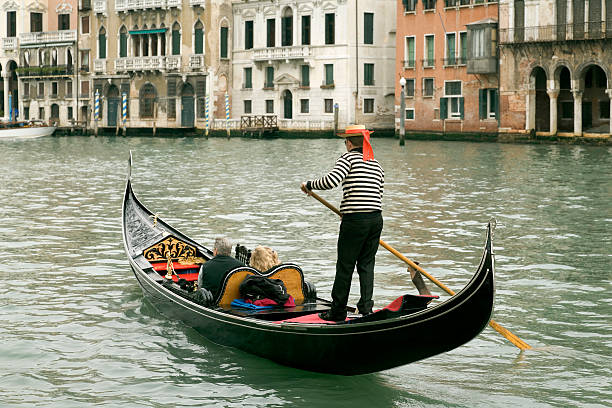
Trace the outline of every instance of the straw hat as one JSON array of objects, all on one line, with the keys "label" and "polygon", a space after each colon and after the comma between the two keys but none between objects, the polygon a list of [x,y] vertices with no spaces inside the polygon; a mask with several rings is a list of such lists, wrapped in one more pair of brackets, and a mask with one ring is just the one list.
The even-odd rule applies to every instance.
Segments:
[{"label": "straw hat", "polygon": [[345,138],[350,137],[362,135],[363,131],[367,130],[365,126],[363,125],[348,125],[346,128],[344,133],[338,133],[337,136]]}]

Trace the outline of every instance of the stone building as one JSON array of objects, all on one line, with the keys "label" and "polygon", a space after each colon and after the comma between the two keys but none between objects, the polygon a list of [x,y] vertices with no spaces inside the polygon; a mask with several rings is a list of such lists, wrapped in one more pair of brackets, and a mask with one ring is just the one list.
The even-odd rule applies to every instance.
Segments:
[{"label": "stone building", "polygon": [[505,112],[501,119],[501,132],[534,132],[545,135],[563,135],[574,136],[610,134],[610,97],[612,93],[611,71],[612,65],[612,0],[546,0],[529,2],[521,0],[500,0],[501,90],[501,109]]},{"label": "stone building", "polygon": [[[77,0],[24,0],[20,1],[10,0],[3,3],[0,7],[2,15],[0,19],[5,25],[0,29],[2,33],[3,73],[5,80],[3,107],[8,106],[8,94],[10,92],[14,111],[19,113],[18,119],[34,119],[51,120],[55,122],[66,121],[74,115],[73,94],[72,88],[73,82],[76,41],[76,19]],[[5,117],[9,116],[5,108]]]},{"label": "stone building", "polygon": [[251,115],[277,115],[280,129],[331,129],[334,124],[334,106],[338,105],[339,127],[356,122],[362,123],[372,128],[393,128],[393,105],[395,42],[395,0],[360,1],[356,0],[233,0],[233,78],[234,116]]},{"label": "stone building", "polygon": [[[497,1],[481,0],[397,0],[397,51],[395,92],[398,117],[396,123],[399,130],[400,115],[404,115],[406,130],[410,132],[497,133],[499,115],[498,92],[497,20],[498,8]],[[402,76],[405,80],[405,111],[401,113],[401,88],[399,80]]]},{"label": "stone building", "polygon": [[205,115],[205,97],[209,95],[211,116],[223,117],[225,113],[225,94],[229,92],[232,81],[231,62],[231,4],[229,0],[93,0],[90,13],[82,14],[81,19],[89,17],[89,46],[92,64],[91,87],[92,99],[97,91],[101,97],[99,126],[114,127],[121,121],[121,99],[125,92],[128,102],[127,127],[203,127]]}]

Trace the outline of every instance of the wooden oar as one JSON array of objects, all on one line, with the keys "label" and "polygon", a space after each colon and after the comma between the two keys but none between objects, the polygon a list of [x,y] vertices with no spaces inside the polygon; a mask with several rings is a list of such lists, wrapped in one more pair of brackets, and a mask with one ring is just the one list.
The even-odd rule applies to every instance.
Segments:
[{"label": "wooden oar", "polygon": [[[411,267],[419,272],[426,277],[437,286],[452,296],[456,293],[450,289],[438,280],[429,274],[418,265],[400,253],[382,240],[380,240],[379,244]],[[503,327],[493,320],[491,318],[489,325],[517,347],[522,350],[530,349],[533,348],[511,332]],[[310,195],[341,217],[342,215],[338,209],[314,192],[310,190],[306,190],[307,194]]]}]

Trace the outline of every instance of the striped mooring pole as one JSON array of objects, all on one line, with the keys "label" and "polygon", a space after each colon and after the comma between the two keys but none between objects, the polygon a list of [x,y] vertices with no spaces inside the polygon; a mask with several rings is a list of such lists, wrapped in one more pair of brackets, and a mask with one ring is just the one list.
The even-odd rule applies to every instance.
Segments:
[{"label": "striped mooring pole", "polygon": [[209,97],[207,94],[205,97],[205,133],[206,137],[208,137],[209,131]]},{"label": "striped mooring pole", "polygon": [[225,97],[225,102],[226,122],[226,129],[228,140],[230,137],[230,132],[229,123],[230,115],[229,100],[229,96],[226,92]]},{"label": "striped mooring pole", "polygon": [[124,137],[126,135],[126,131],[127,111],[127,95],[124,91],[122,94],[122,116],[123,132]]},{"label": "striped mooring pole", "polygon": [[[7,106],[9,113],[9,121],[12,122],[13,120],[13,111],[12,98],[12,94],[10,91],[8,94],[8,108]],[[43,119],[42,117],[41,119]]]},{"label": "striped mooring pole", "polygon": [[99,117],[100,101],[100,97],[98,89],[97,88],[95,92],[94,105],[94,122],[95,128],[94,132],[96,137],[98,134],[98,121]]}]

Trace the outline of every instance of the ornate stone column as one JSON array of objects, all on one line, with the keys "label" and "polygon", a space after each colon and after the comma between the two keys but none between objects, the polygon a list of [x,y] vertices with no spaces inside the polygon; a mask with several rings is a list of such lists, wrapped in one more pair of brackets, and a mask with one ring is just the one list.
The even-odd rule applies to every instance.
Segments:
[{"label": "ornate stone column", "polygon": [[609,127],[610,125],[609,132],[609,133],[612,137],[612,89],[606,89],[606,91],[605,91],[608,96],[610,100],[610,104],[609,121]]},{"label": "ornate stone column", "polygon": [[4,101],[4,118],[8,118],[9,116],[9,102],[8,98],[9,94],[9,75],[10,74],[6,73],[3,75],[3,79]]},{"label": "ornate stone column", "polygon": [[558,130],[558,97],[560,90],[558,89],[551,89],[546,91],[549,97],[550,103],[550,131],[551,135],[555,135]]},{"label": "ornate stone column", "polygon": [[573,90],[574,104],[574,136],[582,136],[582,102],[583,90]]},{"label": "ornate stone column", "polygon": [[536,94],[535,85],[530,85],[527,92],[526,101],[526,130],[530,131],[535,129],[535,125],[536,119],[535,120],[536,108]]}]

